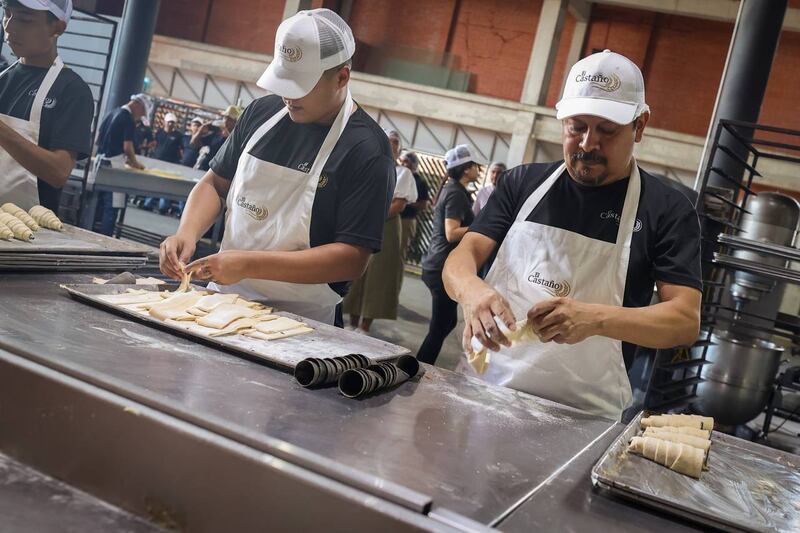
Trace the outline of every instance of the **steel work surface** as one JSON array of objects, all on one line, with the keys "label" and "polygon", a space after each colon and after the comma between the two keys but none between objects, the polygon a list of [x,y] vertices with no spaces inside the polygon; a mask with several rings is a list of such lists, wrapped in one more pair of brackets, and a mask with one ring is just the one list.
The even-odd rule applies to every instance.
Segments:
[{"label": "steel work surface", "polygon": [[[398,484],[432,497],[435,508],[445,508],[485,524],[495,524],[525,501],[535,488],[552,477],[551,483],[567,484],[569,494],[554,497],[538,511],[537,520],[557,522],[564,513],[584,512],[586,506],[576,509],[566,500],[578,494],[592,503],[603,497],[593,493],[587,471],[606,448],[592,445],[577,458],[590,463],[581,475],[564,479],[563,472],[572,472],[577,460],[561,473],[560,468],[594,441],[612,438],[623,428],[611,422],[504,388],[496,388],[445,370],[426,366],[425,376],[388,393],[360,401],[346,399],[334,389],[306,390],[295,383],[290,375],[107,313],[71,300],[58,284],[89,282],[91,275],[19,275],[0,275],[0,306],[5,314],[0,324],[0,345],[10,351],[26,352],[42,364],[76,375],[147,404],[181,415],[199,425],[214,420],[213,430],[220,431],[219,420],[227,436],[260,436],[265,444],[273,437],[323,456],[339,464]],[[617,522],[649,523],[652,513],[628,504],[611,506]],[[586,514],[579,530],[594,530],[594,521]],[[669,530],[673,522],[655,522],[651,530]],[[549,488],[533,496],[548,496]]]},{"label": "steel work surface", "polygon": [[105,533],[111,531],[122,533],[156,533],[164,530],[126,512],[112,506],[0,454],[0,532],[29,533]]}]

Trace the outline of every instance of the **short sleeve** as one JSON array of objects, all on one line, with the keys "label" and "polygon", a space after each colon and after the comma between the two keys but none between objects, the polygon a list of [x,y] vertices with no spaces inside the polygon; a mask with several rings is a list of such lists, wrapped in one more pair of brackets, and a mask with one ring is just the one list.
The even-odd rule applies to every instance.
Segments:
[{"label": "short sleeve", "polygon": [[700,226],[698,217],[689,200],[681,194],[675,194],[674,199],[662,213],[657,229],[653,265],[653,278],[659,281],[678,285],[687,286],[702,290],[701,256],[700,251]]},{"label": "short sleeve", "polygon": [[396,185],[394,193],[394,198],[401,198],[406,200],[407,202],[412,203],[417,200],[417,192],[416,183],[410,170],[404,167],[397,167],[397,172]]},{"label": "short sleeve", "polygon": [[354,179],[346,181],[347,187],[342,190],[339,204],[337,208],[335,241],[362,246],[376,252],[380,251],[382,242],[383,229],[391,198],[391,193],[395,188],[395,164],[388,156],[380,155],[369,159],[365,165],[353,173]]},{"label": "short sleeve", "polygon": [[135,123],[132,117],[128,114],[120,115],[126,117],[123,125],[122,135],[123,141],[128,141],[133,142],[135,137]]},{"label": "short sleeve", "polygon": [[59,100],[53,110],[48,110],[48,114],[52,112],[52,117],[48,117],[48,128],[42,141],[41,146],[50,150],[63,150],[76,153],[78,160],[85,159],[91,151],[92,142],[91,137],[91,127],[94,111],[94,103],[91,91],[82,79],[75,77],[56,98]]},{"label": "short sleeve", "polygon": [[[236,126],[218,150],[209,165],[211,169],[219,176],[229,180],[233,180],[238,165],[239,159],[250,137],[254,132],[256,124],[255,102],[247,107],[238,121]],[[213,153],[215,148],[211,147]]]},{"label": "short sleeve", "polygon": [[470,226],[470,232],[480,233],[492,239],[496,242],[501,242],[512,225],[523,202],[527,199],[527,195],[522,194],[522,184],[525,176],[523,167],[517,167],[503,173],[493,193]]},{"label": "short sleeve", "polygon": [[467,195],[458,190],[451,190],[448,195],[444,198],[444,218],[457,220],[460,222],[466,218],[467,213],[471,208]]}]

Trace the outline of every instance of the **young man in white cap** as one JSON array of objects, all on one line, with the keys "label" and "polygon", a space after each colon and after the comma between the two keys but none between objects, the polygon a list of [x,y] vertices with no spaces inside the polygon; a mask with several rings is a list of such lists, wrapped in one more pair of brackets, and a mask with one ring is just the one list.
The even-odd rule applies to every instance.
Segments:
[{"label": "young man in white cap", "polygon": [[[96,140],[97,150],[94,162],[94,173],[101,165],[110,165],[111,158],[119,158],[124,159],[124,164],[136,169],[143,169],[144,165],[139,162],[136,156],[134,143],[137,122],[141,121],[146,127],[150,125],[150,118],[153,108],[153,101],[147,94],[139,93],[132,96],[128,103],[108,113],[99,126]],[[124,207],[125,195],[108,192],[99,192],[98,197],[98,208],[95,215],[95,229],[101,233],[107,235],[113,234],[119,208]],[[117,195],[117,203],[113,200]]]},{"label": "young man in white cap", "polygon": [[4,0],[2,4],[5,39],[19,60],[0,74],[0,203],[13,202],[26,209],[40,203],[57,212],[62,189],[78,160],[87,157],[91,150],[91,124],[93,113],[93,98],[88,85],[75,73],[64,66],[57,53],[57,39],[64,33],[72,11],[72,0]]},{"label": "young man in white cap", "polygon": [[217,289],[269,301],[277,308],[331,324],[342,320],[337,310],[350,281],[360,277],[372,252],[380,250],[384,222],[395,183],[394,159],[385,133],[351,98],[348,86],[355,43],[351,30],[339,16],[327,9],[304,10],[283,22],[277,31],[274,59],[257,84],[275,94],[255,100],[247,107],[226,143],[211,163],[211,169],[190,194],[178,232],[161,245],[161,266],[163,273],[177,278],[184,264],[190,261],[197,241],[220,214],[220,197],[227,199],[226,231],[220,253],[196,261],[186,267],[199,278],[213,280]]},{"label": "young man in white cap", "polygon": [[178,164],[180,162],[183,139],[183,134],[176,129],[177,121],[176,114],[169,112],[164,115],[164,126],[156,131],[155,138],[156,146],[153,152],[153,157],[160,160]]},{"label": "young man in white cap", "polygon": [[[457,249],[451,254],[443,273],[448,293],[464,307],[466,325],[463,338],[465,351],[470,352],[483,346],[499,351],[492,354],[484,379],[617,420],[632,398],[626,369],[631,363],[635,346],[662,348],[692,344],[698,335],[701,294],[699,218],[687,198],[639,168],[633,156],[634,145],[641,140],[649,115],[641,72],[631,60],[607,50],[582,59],[571,68],[556,115],[562,122],[563,161],[550,164],[528,164],[509,170]],[[511,346],[506,333],[525,318],[540,340]],[[497,258],[484,283],[475,272],[499,243]],[[655,284],[661,303],[649,305]]]}]

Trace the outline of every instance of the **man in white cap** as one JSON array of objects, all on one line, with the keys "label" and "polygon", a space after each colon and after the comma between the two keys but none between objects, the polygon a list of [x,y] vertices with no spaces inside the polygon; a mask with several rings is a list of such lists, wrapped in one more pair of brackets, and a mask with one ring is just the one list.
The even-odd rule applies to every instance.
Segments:
[{"label": "man in white cap", "polygon": [[351,30],[339,16],[326,8],[300,12],[281,23],[276,36],[274,58],[257,85],[275,94],[252,101],[212,163],[211,168],[190,194],[178,232],[161,245],[162,272],[176,278],[194,253],[196,243],[221,212],[220,197],[227,199],[226,229],[220,253],[196,261],[186,267],[198,277],[215,281],[213,288],[271,302],[277,308],[331,324],[341,324],[340,303],[350,282],[361,275],[372,252],[380,250],[384,223],[395,184],[395,165],[385,132],[352,99],[348,86],[355,43]]},{"label": "man in white cap", "polygon": [[183,138],[183,134],[176,129],[177,121],[176,114],[169,112],[164,115],[163,127],[157,130],[155,136],[156,146],[153,152],[153,157],[160,160],[175,163],[180,163]]},{"label": "man in white cap", "polygon": [[[649,115],[641,72],[631,60],[607,50],[582,59],[571,68],[556,115],[562,122],[563,161],[547,164],[527,164],[509,170],[457,249],[450,255],[443,274],[448,293],[463,306],[465,315],[464,348],[467,353],[486,347],[492,350],[484,379],[617,420],[632,398],[626,368],[631,364],[635,347],[663,348],[692,344],[698,335],[701,294],[699,218],[687,198],[638,167],[633,156],[634,145],[641,140]],[[525,318],[538,340],[511,345],[508,336]],[[475,273],[499,243],[498,255],[484,283]],[[649,305],[656,285],[660,303]]]},{"label": "man in white cap", "polygon": [[91,150],[91,124],[93,113],[93,98],[88,85],[73,71],[65,67],[57,52],[57,40],[66,29],[72,10],[72,0],[3,0],[5,40],[19,59],[0,74],[0,203],[13,202],[26,209],[39,203],[57,212],[62,189],[78,160],[87,157]]},{"label": "man in white cap", "polygon": [[[150,118],[153,108],[153,101],[147,94],[139,93],[132,96],[128,103],[108,113],[99,126],[96,140],[97,150],[94,163],[94,173],[101,165],[111,165],[109,161],[115,158],[122,159],[124,164],[136,169],[143,169],[144,165],[139,162],[136,156],[134,143],[136,132],[136,124],[140,121],[146,126],[150,125]],[[98,209],[95,215],[95,228],[101,233],[107,235],[113,234],[119,208],[124,207],[125,195],[111,192],[98,192]]]}]

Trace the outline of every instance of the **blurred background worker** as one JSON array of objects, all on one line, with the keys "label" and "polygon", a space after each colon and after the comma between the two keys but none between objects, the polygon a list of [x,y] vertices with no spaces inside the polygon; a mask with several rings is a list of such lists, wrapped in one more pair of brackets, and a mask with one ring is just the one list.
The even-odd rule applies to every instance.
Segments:
[{"label": "blurred background worker", "polygon": [[400,156],[400,164],[410,170],[415,182],[417,193],[417,201],[408,203],[400,214],[402,227],[401,236],[401,249],[404,261],[406,259],[410,243],[413,241],[417,230],[417,218],[419,213],[427,209],[429,205],[429,196],[428,189],[426,185],[418,172],[419,166],[419,158],[415,152],[407,151]]},{"label": "blurred background worker", "polygon": [[57,52],[57,41],[65,31],[72,12],[72,0],[45,1],[41,0],[3,0],[3,36],[18,60],[0,73],[0,201],[15,203],[26,210],[39,203],[57,212],[63,188],[78,160],[87,157],[91,150],[91,125],[94,106],[91,92],[85,81],[64,65]]}]

